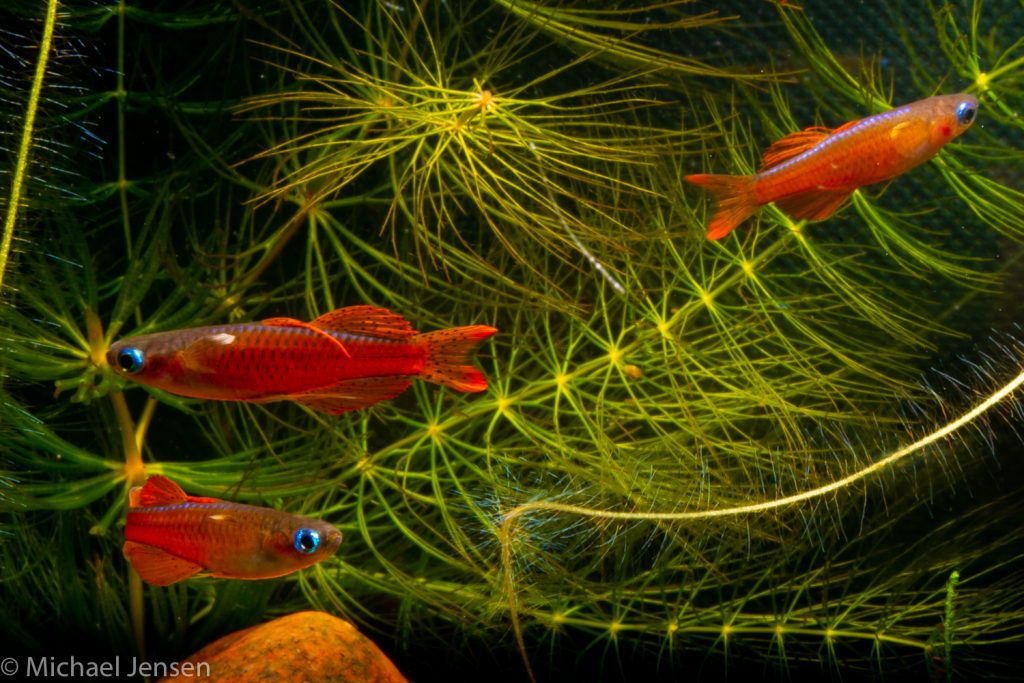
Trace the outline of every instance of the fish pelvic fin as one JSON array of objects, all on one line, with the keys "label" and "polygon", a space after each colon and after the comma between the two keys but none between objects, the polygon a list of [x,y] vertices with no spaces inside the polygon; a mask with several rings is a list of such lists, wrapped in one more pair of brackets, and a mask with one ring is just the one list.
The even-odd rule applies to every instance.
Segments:
[{"label": "fish pelvic fin", "polygon": [[726,236],[735,228],[759,209],[760,205],[756,200],[753,193],[755,176],[738,176],[706,174],[686,175],[685,181],[703,188],[711,193],[716,202],[715,212],[708,226],[707,239],[716,240]]},{"label": "fish pelvic fin", "polygon": [[412,341],[426,348],[427,352],[424,367],[419,377],[427,381],[442,385],[463,392],[482,392],[488,387],[487,380],[481,371],[469,364],[471,356],[482,342],[496,333],[498,329],[480,324],[433,331],[416,335]]},{"label": "fish pelvic fin", "polygon": [[131,541],[126,541],[123,547],[123,553],[143,580],[152,585],[165,586],[194,576],[202,571],[203,567],[187,560],[174,556],[159,548]]}]

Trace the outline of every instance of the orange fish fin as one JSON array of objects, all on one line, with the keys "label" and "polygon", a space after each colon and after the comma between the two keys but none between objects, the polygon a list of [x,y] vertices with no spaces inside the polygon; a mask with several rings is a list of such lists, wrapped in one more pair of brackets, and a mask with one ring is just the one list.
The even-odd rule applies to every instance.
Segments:
[{"label": "orange fish fin", "polygon": [[487,389],[487,382],[482,372],[468,363],[472,354],[482,342],[497,332],[496,328],[483,325],[474,325],[433,331],[417,335],[414,342],[427,348],[424,367],[419,376],[423,379],[463,392],[479,392]]},{"label": "orange fish fin", "polygon": [[285,397],[318,411],[335,414],[339,414],[352,410],[364,408],[399,395],[412,383],[408,376],[382,376],[345,380],[333,386],[299,394],[290,395]]},{"label": "orange fish fin", "polygon": [[839,189],[835,190],[812,190],[774,201],[777,207],[794,218],[810,220],[822,220],[833,214],[848,198],[853,191],[849,189]]},{"label": "orange fish fin", "polygon": [[216,358],[219,351],[226,345],[231,343],[234,339],[232,335],[212,335],[196,339],[179,353],[181,361],[185,367],[195,371],[210,372],[217,370]]},{"label": "orange fish fin", "polygon": [[889,132],[890,139],[894,147],[901,156],[910,159],[918,159],[926,155],[931,145],[931,120],[923,117],[917,117],[897,123]]},{"label": "orange fish fin", "polygon": [[186,502],[189,498],[178,485],[168,478],[162,475],[153,475],[147,480],[142,488],[135,487],[130,492],[130,506],[135,507],[145,507],[167,505],[171,505]]},{"label": "orange fish fin", "polygon": [[763,153],[761,166],[757,171],[761,172],[767,170],[801,154],[817,145],[833,133],[830,129],[817,127],[813,127],[787,135],[771,144]]},{"label": "orange fish fin", "polygon": [[398,340],[409,339],[417,333],[405,318],[386,309],[365,305],[347,307],[328,312],[313,320],[310,324],[326,330],[351,334],[373,336]]},{"label": "orange fish fin", "polygon": [[170,554],[158,548],[130,541],[126,541],[123,547],[123,553],[144,581],[154,585],[165,586],[194,576],[203,570],[201,566]]},{"label": "orange fish fin", "polygon": [[351,358],[351,354],[345,346],[343,342],[319,327],[313,323],[309,323],[294,319],[285,317],[279,317],[277,318],[271,318],[260,321],[260,325],[283,327],[294,327],[306,329],[327,339],[339,347],[346,357]]},{"label": "orange fish fin", "polygon": [[753,195],[754,176],[741,176],[697,174],[685,176],[684,180],[704,188],[712,194],[717,203],[715,212],[708,226],[707,239],[715,240],[723,237],[758,210],[759,205]]},{"label": "orange fish fin", "polygon": [[759,173],[778,165],[812,148],[829,137],[842,132],[860,123],[862,120],[854,120],[834,129],[822,127],[809,127],[803,130],[789,134],[772,143],[764,152],[761,166],[758,170]]}]

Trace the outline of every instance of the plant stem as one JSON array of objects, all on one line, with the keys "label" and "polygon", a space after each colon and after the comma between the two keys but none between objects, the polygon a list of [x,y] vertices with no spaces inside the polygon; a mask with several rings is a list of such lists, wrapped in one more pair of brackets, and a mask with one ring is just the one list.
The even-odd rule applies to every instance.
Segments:
[{"label": "plant stem", "polygon": [[955,600],[956,588],[960,579],[959,571],[953,571],[950,575],[947,582],[947,592],[945,606],[945,612],[943,633],[944,637],[944,657],[943,662],[946,672],[946,678],[947,682],[951,683],[953,674],[952,661],[952,654],[955,608]]},{"label": "plant stem", "polygon": [[58,2],[54,0],[49,1],[40,44],[39,55],[26,109],[21,141],[15,165],[7,214],[5,218],[3,234],[0,240],[0,286],[1,288],[13,239],[14,229],[28,165],[28,160],[33,138],[34,123],[39,104],[42,85],[46,70],[56,18]]}]

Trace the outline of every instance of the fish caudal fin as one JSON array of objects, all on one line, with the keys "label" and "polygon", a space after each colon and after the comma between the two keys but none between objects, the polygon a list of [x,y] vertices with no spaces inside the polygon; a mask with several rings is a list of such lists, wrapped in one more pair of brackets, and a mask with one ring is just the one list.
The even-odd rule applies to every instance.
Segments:
[{"label": "fish caudal fin", "polygon": [[471,355],[482,342],[497,332],[495,328],[483,325],[475,325],[434,331],[416,335],[412,341],[427,348],[425,364],[420,376],[422,379],[463,392],[480,392],[487,388],[487,381],[482,372],[468,363]]},{"label": "fish caudal fin", "polygon": [[753,197],[754,176],[740,176],[701,174],[685,176],[684,180],[692,184],[702,187],[712,194],[717,203],[716,210],[708,226],[707,238],[713,240],[719,239],[725,236],[746,219],[756,212],[760,206]]}]

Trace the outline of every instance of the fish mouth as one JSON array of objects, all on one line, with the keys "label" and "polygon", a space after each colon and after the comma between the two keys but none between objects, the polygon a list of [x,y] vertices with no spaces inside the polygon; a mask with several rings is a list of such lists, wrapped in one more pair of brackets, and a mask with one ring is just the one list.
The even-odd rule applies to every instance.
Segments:
[{"label": "fish mouth", "polygon": [[333,529],[326,534],[326,544],[332,554],[339,548],[343,537],[342,533],[336,529]]}]

